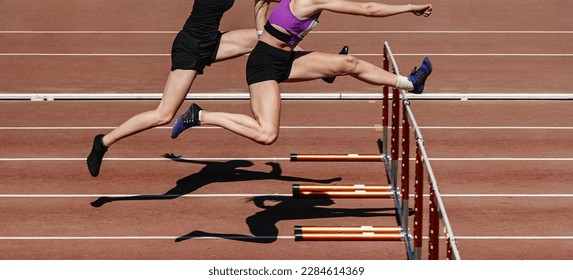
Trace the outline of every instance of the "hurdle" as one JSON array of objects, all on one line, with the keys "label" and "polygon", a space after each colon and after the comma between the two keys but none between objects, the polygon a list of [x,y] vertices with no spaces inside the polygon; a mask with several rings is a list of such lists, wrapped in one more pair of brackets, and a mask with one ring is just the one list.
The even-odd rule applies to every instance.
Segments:
[{"label": "hurdle", "polygon": [[356,184],[351,186],[334,186],[312,185],[306,185],[292,184],[292,194],[294,198],[321,198],[325,197],[332,198],[393,198],[394,194],[392,190],[391,186],[368,186],[360,184]]},{"label": "hurdle", "polygon": [[298,241],[398,241],[403,240],[403,236],[401,228],[397,227],[371,226],[339,227],[340,226],[332,227],[306,226],[295,226],[295,240]]},{"label": "hurdle", "polygon": [[290,159],[292,162],[299,161],[337,161],[360,162],[370,162],[383,161],[384,159],[383,155],[379,154],[299,154],[293,153],[290,155]]},{"label": "hurdle", "polygon": [[[293,185],[293,198],[314,198],[318,197],[339,198],[372,198],[393,199],[396,207],[397,227],[387,226],[339,226],[333,227],[295,226],[295,241],[401,241],[405,243],[408,259],[415,260],[422,259],[423,241],[427,233],[428,245],[428,259],[435,260],[442,256],[450,260],[461,260],[454,235],[425,146],[423,136],[414,116],[407,93],[394,87],[390,95],[390,87],[382,87],[382,137],[378,141],[380,154],[291,154],[291,161],[342,162],[384,162],[388,186],[366,186],[362,185],[334,186]],[[384,42],[383,68],[388,71],[400,75],[399,69],[388,42]],[[410,209],[410,182],[413,176],[414,206]],[[425,204],[428,209],[428,226],[426,232],[423,226]],[[445,239],[445,253],[440,255],[440,238]],[[415,153],[415,164],[414,171],[410,168],[411,152]],[[425,190],[429,193],[429,201],[424,204]],[[440,226],[441,225],[444,236],[440,237]],[[413,227],[413,231],[410,230],[410,223]]]}]

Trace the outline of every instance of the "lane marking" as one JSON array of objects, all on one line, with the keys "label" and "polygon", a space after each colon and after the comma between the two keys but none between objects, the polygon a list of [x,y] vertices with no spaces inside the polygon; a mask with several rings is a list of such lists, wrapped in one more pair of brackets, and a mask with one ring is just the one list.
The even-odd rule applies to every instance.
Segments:
[{"label": "lane marking", "polygon": [[[77,130],[110,129],[114,129],[118,127],[0,127],[0,130]],[[281,129],[378,129],[382,127],[373,125],[371,126],[280,126]],[[220,127],[196,127],[196,129],[224,129]],[[156,127],[153,129],[173,129],[170,127],[162,126],[160,127]]]},{"label": "lane marking", "polygon": [[[498,158],[428,158],[432,161],[573,161],[573,158],[508,158],[510,157],[503,158]],[[236,160],[259,161],[290,161],[290,157],[255,157],[251,158],[179,158],[180,161],[190,160],[201,161],[225,161]],[[0,161],[85,161],[87,158],[37,158],[32,157],[28,158],[0,158]],[[154,158],[143,158],[104,158],[104,160],[111,161],[162,161],[169,160],[178,161],[172,159],[160,157]],[[410,158],[410,162],[416,159],[414,158]]]},{"label": "lane marking", "polygon": [[[562,127],[556,126],[495,126],[424,126],[420,126],[421,129],[427,129],[462,130],[573,130],[573,127],[567,126]],[[74,127],[56,126],[50,127],[46,126],[38,127],[14,126],[12,127],[0,127],[0,130],[104,130],[102,129],[112,130],[118,127]],[[280,126],[281,129],[380,129],[382,125],[374,125],[372,126]],[[196,127],[196,129],[222,129],[221,127]],[[171,129],[171,127],[165,126],[152,128],[155,129]]]},{"label": "lane marking", "polygon": [[[180,236],[71,236],[67,237],[61,236],[39,236],[19,237],[15,237],[8,236],[4,237],[0,237],[0,240],[172,240],[182,237]],[[294,239],[294,236],[240,236],[228,235],[233,239],[243,239],[247,240],[254,239],[254,240],[259,239]],[[225,239],[218,237],[197,237],[191,239]]]},{"label": "lane marking", "polygon": [[[187,160],[204,161],[227,161],[236,160],[259,161],[290,161],[290,157],[263,157],[259,158],[253,157],[255,158],[180,158],[177,160],[183,161]],[[87,158],[0,158],[0,161],[85,161]],[[163,161],[167,160],[172,161],[178,161],[168,158],[158,157],[156,158],[104,158],[104,160],[113,161]]]},{"label": "lane marking", "polygon": [[[38,240],[119,240],[174,240],[183,236],[0,236],[0,240],[10,241],[19,240],[27,240],[31,241]],[[455,240],[573,240],[573,236],[456,236]],[[215,240],[228,239],[256,240],[265,239],[265,240],[272,239],[294,239],[294,236],[246,236],[228,235],[228,238],[216,237],[195,237],[191,239]],[[445,236],[440,236],[440,239],[445,239]],[[423,239],[428,239],[428,236],[424,236]]]},{"label": "lane marking", "polygon": [[[458,57],[462,56],[467,57],[500,57],[504,56],[509,57],[573,57],[573,53],[498,53],[395,53],[394,56],[451,56]],[[45,56],[66,57],[64,56],[73,57],[166,57],[171,55],[169,54],[147,54],[143,53],[139,54],[121,53],[0,53],[0,56]],[[380,53],[353,53],[352,56],[384,56]]]},{"label": "lane marking", "polygon": [[[5,100],[23,100],[42,101],[65,100],[86,100],[90,101],[97,100],[158,100],[162,98],[162,93],[83,93],[79,92],[73,93],[65,93],[57,92],[55,93],[0,93],[0,99]],[[412,100],[459,100],[463,101],[476,100],[573,100],[573,93],[567,93],[473,93],[469,92],[467,93],[430,93],[421,95],[411,94],[406,95]],[[313,100],[357,101],[367,100],[370,102],[375,102],[383,99],[382,93],[359,93],[355,92],[321,93],[305,92],[307,93],[281,93],[281,99],[286,100],[304,101]],[[248,92],[240,92],[230,93],[220,92],[218,93],[189,93],[186,97],[187,100],[208,100],[215,101],[242,100],[246,101],[250,99]]]},{"label": "lane marking", "polygon": [[[248,197],[271,196],[277,196],[292,197],[292,194],[268,193],[266,194],[195,194],[175,195],[153,194],[0,194],[0,198],[93,198],[106,197],[115,198],[126,197],[149,196],[174,197],[197,198],[231,197]],[[568,198],[573,197],[573,194],[441,194],[442,197],[463,198],[495,198],[499,197],[522,198]],[[424,197],[429,197],[429,194],[425,194]],[[409,196],[413,197],[414,193]]]},{"label": "lane marking", "polygon": [[456,236],[455,239],[458,240],[572,240],[573,236]]},{"label": "lane marking", "polygon": [[[573,34],[573,31],[563,30],[324,30],[320,31],[312,31],[311,34]],[[0,34],[176,34],[179,32],[175,30],[168,31],[150,30],[135,31],[131,30],[59,30],[61,31],[54,30],[5,30],[0,32]]]}]

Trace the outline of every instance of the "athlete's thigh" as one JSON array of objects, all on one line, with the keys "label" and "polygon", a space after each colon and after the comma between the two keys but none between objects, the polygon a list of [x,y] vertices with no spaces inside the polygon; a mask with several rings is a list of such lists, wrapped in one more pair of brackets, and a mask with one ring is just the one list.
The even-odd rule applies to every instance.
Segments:
[{"label": "athlete's thigh", "polygon": [[276,81],[266,81],[257,83],[249,85],[251,109],[254,117],[264,129],[266,129],[278,132],[280,124],[281,100],[279,85]]},{"label": "athlete's thigh", "polygon": [[197,75],[197,72],[194,70],[184,70],[178,69],[170,72],[165,86],[163,95],[158,109],[167,112],[175,113],[179,108],[185,99],[193,82]]},{"label": "athlete's thigh", "polygon": [[216,62],[240,56],[249,53],[255,46],[258,40],[255,29],[242,29],[240,30],[235,30],[227,32],[222,35],[220,44],[217,53],[216,58]]},{"label": "athlete's thigh", "polygon": [[336,68],[337,69],[341,67],[337,66],[344,62],[344,56],[333,54],[318,52],[298,52],[297,56],[294,61],[288,80],[288,82],[310,80],[320,78],[337,74]]}]

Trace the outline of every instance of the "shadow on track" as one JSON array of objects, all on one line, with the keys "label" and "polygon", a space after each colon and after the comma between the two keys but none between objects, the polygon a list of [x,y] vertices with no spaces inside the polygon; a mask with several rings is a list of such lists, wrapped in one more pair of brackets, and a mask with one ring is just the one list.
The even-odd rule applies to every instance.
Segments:
[{"label": "shadow on track", "polygon": [[245,160],[232,160],[223,162],[203,161],[183,159],[179,156],[175,156],[172,154],[165,154],[162,156],[175,161],[180,162],[205,165],[200,171],[178,180],[175,187],[163,194],[150,194],[122,197],[101,197],[90,203],[94,207],[100,207],[105,204],[117,201],[142,200],[163,200],[174,199],[196,191],[199,189],[212,183],[221,182],[236,182],[260,180],[276,180],[294,182],[309,182],[326,184],[341,180],[340,177],[325,179],[314,179],[290,176],[286,176],[282,174],[282,169],[279,163],[273,162],[268,162],[264,164],[271,166],[271,171],[267,172],[253,171],[241,168],[251,167],[255,163]]}]

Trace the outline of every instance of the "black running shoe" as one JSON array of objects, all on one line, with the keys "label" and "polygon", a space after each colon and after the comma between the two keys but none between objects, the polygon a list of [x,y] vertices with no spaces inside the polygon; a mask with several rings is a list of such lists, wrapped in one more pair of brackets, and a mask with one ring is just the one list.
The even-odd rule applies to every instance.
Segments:
[{"label": "black running shoe", "polygon": [[408,77],[408,80],[412,82],[414,86],[414,88],[411,92],[411,93],[420,94],[424,91],[425,83],[428,76],[432,73],[433,67],[431,61],[429,57],[426,57],[423,61],[419,69],[414,68],[414,69]]},{"label": "black running shoe", "polygon": [[[321,79],[327,83],[332,84],[334,81],[336,77],[326,77]],[[349,47],[348,46],[344,46],[339,53],[341,55],[347,55],[349,51]]]},{"label": "black running shoe", "polygon": [[203,109],[194,103],[186,110],[186,112],[179,117],[176,121],[172,128],[171,137],[173,139],[177,138],[180,133],[187,129],[191,127],[200,125],[199,112]]},{"label": "black running shoe", "polygon": [[104,135],[100,134],[94,137],[92,149],[87,159],[87,163],[90,174],[94,177],[98,177],[102,161],[104,155],[108,149],[103,143],[103,139]]}]

